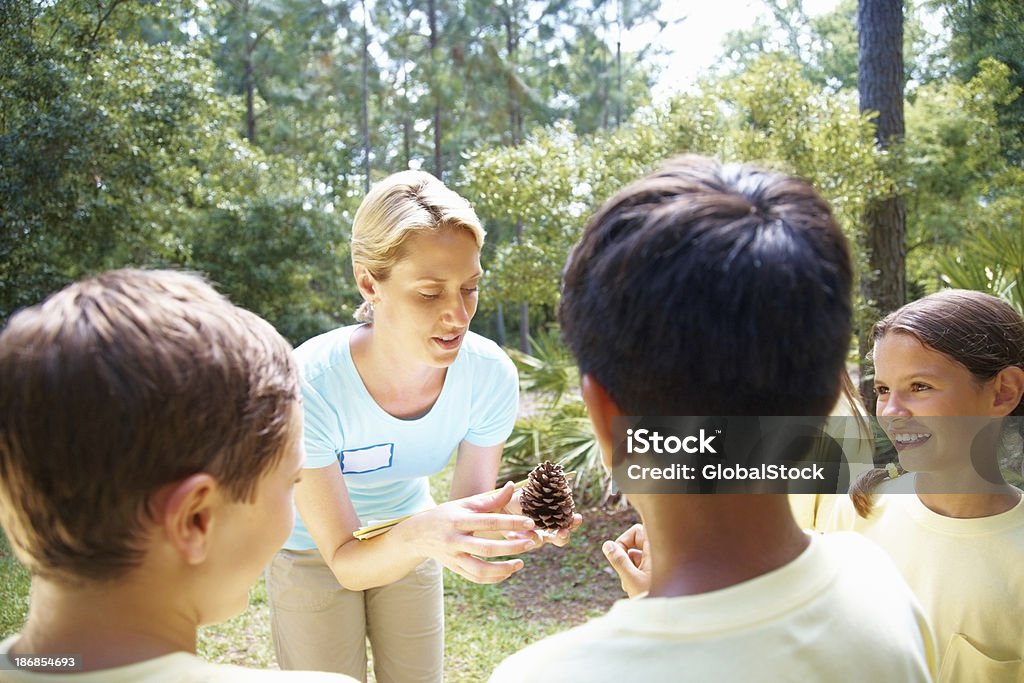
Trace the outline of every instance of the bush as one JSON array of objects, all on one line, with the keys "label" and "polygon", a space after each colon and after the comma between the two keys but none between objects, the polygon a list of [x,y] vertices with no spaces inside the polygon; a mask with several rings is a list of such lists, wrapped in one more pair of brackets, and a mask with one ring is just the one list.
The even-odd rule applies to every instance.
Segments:
[{"label": "bush", "polygon": [[578,389],[578,372],[572,358],[553,330],[531,341],[534,355],[511,349],[506,349],[518,368],[523,392],[537,402],[536,410],[518,420],[504,450],[501,477],[521,480],[540,462],[548,460],[562,465],[566,471],[575,471],[574,496],[579,504],[585,505],[606,502],[613,492],[613,481],[603,465],[600,450]]}]

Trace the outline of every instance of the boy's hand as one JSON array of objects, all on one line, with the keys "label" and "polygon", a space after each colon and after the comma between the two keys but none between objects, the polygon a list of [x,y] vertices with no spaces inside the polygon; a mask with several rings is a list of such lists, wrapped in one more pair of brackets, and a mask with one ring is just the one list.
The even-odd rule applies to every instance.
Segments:
[{"label": "boy's hand", "polygon": [[607,560],[619,577],[622,588],[631,599],[645,593],[650,589],[650,550],[643,524],[638,523],[619,536],[615,541],[605,541],[602,548]]}]

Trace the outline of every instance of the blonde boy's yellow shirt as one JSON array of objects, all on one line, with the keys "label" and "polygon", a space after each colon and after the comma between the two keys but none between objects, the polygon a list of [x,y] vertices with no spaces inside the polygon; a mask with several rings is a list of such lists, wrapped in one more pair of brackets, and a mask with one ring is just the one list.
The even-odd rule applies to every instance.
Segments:
[{"label": "blonde boy's yellow shirt", "polygon": [[[12,669],[7,661],[9,648],[18,639],[17,634],[0,643],[0,683],[249,683],[355,683],[354,679],[340,674],[315,672],[301,672],[251,669],[235,666],[207,662],[192,654],[179,652],[121,667],[87,672],[46,673]],[[79,656],[86,657],[88,653],[75,653]]]},{"label": "blonde boy's yellow shirt", "polygon": [[540,641],[509,657],[493,672],[490,683],[583,683],[637,681],[742,681],[746,683],[789,681],[870,681],[874,683],[923,683],[933,680],[935,647],[928,624],[916,600],[888,557],[878,547],[855,534],[812,535],[810,546],[791,563],[757,578],[720,590],[691,596],[620,600],[604,615],[575,628]]},{"label": "blonde boy's yellow shirt", "polygon": [[[878,544],[889,554],[916,595],[934,627],[939,654],[939,683],[1023,683],[1024,675],[1024,496],[1012,510],[985,518],[959,519],[942,516],[928,509],[914,493],[885,493],[875,496],[875,507],[869,519],[859,518],[848,500],[837,506],[828,527],[834,529],[857,531]],[[905,476],[882,486],[880,490],[913,490],[911,476]]]}]

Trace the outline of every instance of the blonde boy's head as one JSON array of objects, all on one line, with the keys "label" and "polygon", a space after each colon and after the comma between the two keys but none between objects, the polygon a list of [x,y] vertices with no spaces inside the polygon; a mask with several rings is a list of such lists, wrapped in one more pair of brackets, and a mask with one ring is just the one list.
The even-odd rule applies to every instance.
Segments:
[{"label": "blonde boy's head", "polygon": [[213,476],[231,500],[250,502],[260,478],[277,464],[288,446],[293,413],[299,402],[298,380],[289,345],[265,320],[232,304],[196,275],[168,271],[116,270],[69,286],[42,303],[13,315],[0,337],[0,520],[20,560],[37,576],[60,582],[115,580],[140,563],[145,552],[153,495],[162,487],[201,472]]}]

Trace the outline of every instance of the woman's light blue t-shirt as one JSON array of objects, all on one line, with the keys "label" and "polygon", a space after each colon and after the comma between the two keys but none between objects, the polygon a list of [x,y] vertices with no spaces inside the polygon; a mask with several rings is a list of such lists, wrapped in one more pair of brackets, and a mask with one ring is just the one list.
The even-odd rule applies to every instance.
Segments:
[{"label": "woman's light blue t-shirt", "polygon": [[[352,361],[349,343],[353,331],[360,326],[346,326],[312,338],[294,351],[300,367],[304,414],[305,469],[316,469],[340,463],[349,495],[363,525],[415,513],[434,506],[426,478],[442,469],[462,440],[481,447],[504,443],[514,426],[518,405],[518,377],[514,364],[495,342],[468,331],[454,363],[449,367],[439,397],[426,416],[410,420],[396,418],[383,410],[369,394]],[[298,512],[294,529],[284,547],[295,550],[309,550],[316,547]]]}]

